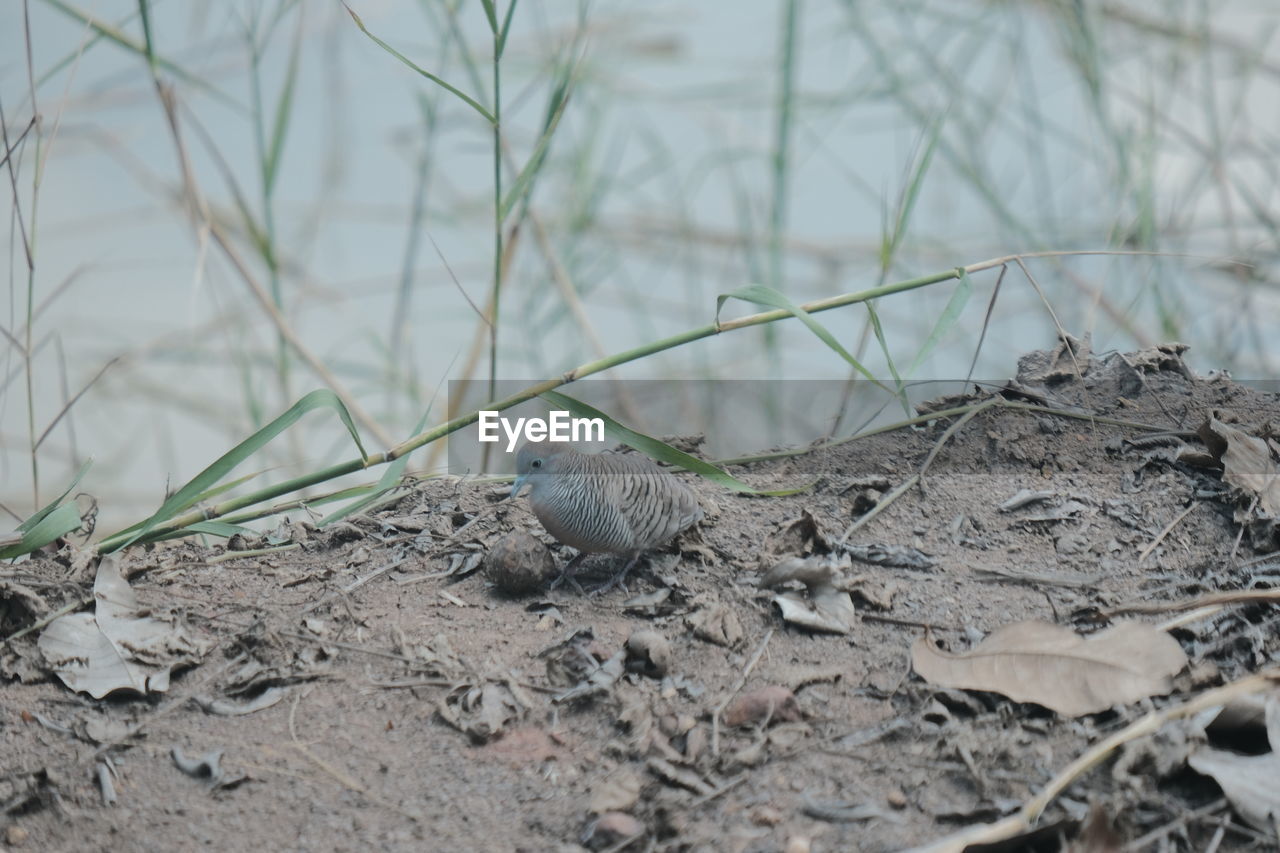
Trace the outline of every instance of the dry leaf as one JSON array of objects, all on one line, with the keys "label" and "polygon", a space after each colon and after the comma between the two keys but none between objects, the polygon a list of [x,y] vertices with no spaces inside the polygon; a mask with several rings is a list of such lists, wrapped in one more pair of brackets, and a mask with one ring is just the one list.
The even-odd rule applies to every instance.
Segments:
[{"label": "dry leaf", "polygon": [[1200,435],[1215,456],[1220,456],[1224,468],[1223,481],[1257,497],[1259,508],[1269,516],[1280,514],[1280,470],[1273,459],[1267,442],[1221,422],[1215,417],[1210,417],[1200,429]]},{"label": "dry leaf", "polygon": [[1211,748],[1203,748],[1188,759],[1188,764],[1199,773],[1210,776],[1217,782],[1240,817],[1256,828],[1268,833],[1273,831],[1273,821],[1280,819],[1280,754],[1275,750],[1280,743],[1280,695],[1273,694],[1266,702],[1266,719],[1268,739],[1273,751],[1260,755],[1248,755]]},{"label": "dry leaf", "polygon": [[798,581],[806,585],[808,598],[789,592],[780,593],[773,599],[787,622],[812,630],[843,634],[848,632],[856,615],[856,610],[848,592],[837,589],[835,583],[852,563],[847,555],[837,560],[829,556],[791,557],[780,562],[767,572],[758,583],[761,588],[771,588],[790,581]]},{"label": "dry leaf", "polygon": [[508,725],[522,718],[528,709],[520,694],[514,690],[512,684],[486,680],[481,684],[464,683],[457,686],[439,700],[437,710],[441,717],[449,724],[468,735],[475,743],[483,743],[501,735]]},{"label": "dry leaf", "polygon": [[745,637],[745,633],[736,612],[724,603],[714,600],[686,618],[686,622],[692,630],[695,636],[706,641],[729,648],[733,648],[740,644]]},{"label": "dry leaf", "polygon": [[1084,639],[1068,628],[1044,622],[1022,622],[1000,628],[967,653],[955,654],[939,651],[928,637],[917,640],[912,649],[913,668],[927,681],[941,686],[998,692],[1016,701],[1037,703],[1064,715],[1074,717],[1106,710],[1110,707],[1169,692],[1172,678],[1188,661],[1179,644],[1165,632],[1140,622],[1124,622]]},{"label": "dry leaf", "polygon": [[103,557],[98,567],[94,585],[95,611],[65,615],[53,621],[39,637],[38,646],[58,677],[71,689],[84,692],[98,699],[118,690],[128,690],[143,694],[166,691],[173,668],[194,663],[208,651],[210,643],[188,636],[181,626],[141,613],[133,590],[121,574],[115,556]]}]

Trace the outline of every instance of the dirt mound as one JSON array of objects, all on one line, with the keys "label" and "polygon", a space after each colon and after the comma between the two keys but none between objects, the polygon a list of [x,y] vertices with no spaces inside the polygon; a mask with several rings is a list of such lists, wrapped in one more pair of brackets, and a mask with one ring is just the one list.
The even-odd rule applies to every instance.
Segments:
[{"label": "dirt mound", "polygon": [[[912,671],[912,648],[928,631],[932,648],[961,654],[1004,625],[1036,619],[1091,633],[1129,614],[1154,625],[1210,593],[1269,590],[1277,579],[1266,464],[1280,399],[1228,380],[1191,376],[1173,346],[1131,354],[1088,355],[1080,345],[1025,357],[1017,378],[996,393],[937,401],[933,421],[731,470],[759,488],[814,484],[790,498],[744,497],[694,482],[708,516],[697,531],[638,565],[625,589],[592,598],[566,587],[516,598],[493,592],[482,569],[488,549],[515,529],[540,537],[562,566],[568,555],[502,487],[427,480],[394,506],[319,531],[296,518],[259,542],[232,542],[245,553],[188,544],[122,555],[120,563],[144,609],[177,621],[212,649],[157,698],[82,699],[49,675],[31,633],[0,649],[0,664],[14,681],[0,691],[0,801],[6,808],[1,842],[15,849],[260,849],[527,850],[624,849],[693,850],[898,850],[1014,813],[1079,754],[1132,721],[1264,668],[1280,652],[1274,608],[1265,599],[1226,605],[1170,630],[1188,659],[1163,695],[1072,718],[994,692],[933,686]],[[1093,802],[1120,838],[1201,849],[1225,826],[1219,849],[1241,849],[1267,837],[1240,817],[1214,780],[1187,767],[1199,733],[1171,725],[1111,756],[1053,800],[1040,823],[1052,836],[1107,832],[1102,819],[1081,830]],[[0,571],[0,619],[6,636],[89,592],[93,573],[59,554]],[[812,611],[820,590],[854,604],[847,632],[799,628],[781,614],[779,595]],[[823,575],[762,590],[757,581],[789,557]],[[586,586],[617,568],[615,560],[593,557],[578,575]]]}]

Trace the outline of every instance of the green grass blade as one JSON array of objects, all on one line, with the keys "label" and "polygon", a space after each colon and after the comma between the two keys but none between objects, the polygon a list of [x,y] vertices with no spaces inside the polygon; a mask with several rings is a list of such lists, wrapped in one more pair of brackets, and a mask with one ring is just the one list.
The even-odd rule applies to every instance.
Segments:
[{"label": "green grass blade", "polygon": [[144,46],[146,59],[153,75],[156,73],[157,64],[152,37],[148,0],[138,0],[139,10],[144,36]]},{"label": "green grass blade", "polygon": [[274,188],[281,156],[292,112],[293,99],[298,70],[301,39],[301,26],[295,30],[294,38],[291,47],[288,68],[285,83],[276,107],[267,158],[264,170],[264,182],[269,193]]},{"label": "green grass blade", "polygon": [[470,96],[445,81],[441,78],[423,69],[376,36],[367,29],[358,15],[348,6],[344,5],[348,12],[360,30],[368,37],[387,52],[415,71],[461,99],[482,116],[492,125],[497,125],[497,119],[483,106]]},{"label": "green grass blade", "polygon": [[497,47],[497,56],[500,59],[505,49],[506,42],[509,34],[512,22],[514,11],[517,5],[517,0],[511,0],[503,22],[498,34]]},{"label": "green grass blade", "polygon": [[83,463],[66,489],[55,499],[51,501],[21,524],[16,530],[24,533],[32,529],[57,509],[77,485],[92,465],[93,460],[89,459]]},{"label": "green grass blade", "polygon": [[704,461],[683,452],[655,438],[634,431],[622,425],[603,412],[575,399],[554,391],[548,391],[538,395],[557,408],[569,411],[580,417],[599,418],[604,422],[605,432],[613,438],[655,459],[686,469],[726,489],[758,496],[783,496],[795,494],[810,488],[812,484],[794,488],[775,490],[758,490]]},{"label": "green grass blade", "polygon": [[50,512],[44,514],[37,523],[24,530],[21,540],[15,544],[0,549],[0,559],[11,559],[31,552],[80,527],[82,520],[77,506],[73,502],[56,507]]},{"label": "green grass blade", "polygon": [[531,190],[532,182],[541,169],[552,137],[567,106],[572,85],[573,68],[571,68],[553,91],[548,110],[543,132],[534,151],[503,199],[500,210],[500,216],[504,221],[516,204]]},{"label": "green grass blade", "polygon": [[155,525],[168,520],[194,504],[200,496],[218,483],[238,465],[267,444],[311,410],[321,407],[333,408],[348,430],[356,444],[362,459],[368,458],[350,414],[339,398],[329,389],[318,389],[306,395],[288,410],[222,456],[171,496],[152,516],[137,526],[138,530],[119,547],[125,547],[144,537]]},{"label": "green grass blade", "polygon": [[499,35],[500,29],[498,22],[495,4],[494,0],[481,0],[484,11],[490,27],[491,33],[495,36]]},{"label": "green grass blade", "polygon": [[883,270],[887,273],[908,231],[912,215],[939,141],[946,117],[945,113],[936,118],[929,128],[927,142],[901,200],[892,233],[887,243],[882,243],[882,253],[881,262]]},{"label": "green grass blade", "polygon": [[[145,58],[148,57],[148,48],[126,35],[119,29],[101,21],[62,0],[43,0],[46,4],[93,30],[99,36]],[[215,97],[227,105],[238,111],[242,109],[241,105],[234,99],[196,75],[187,71],[170,60],[157,55],[154,59],[154,64],[174,74],[190,84]]]},{"label": "green grass blade", "polygon": [[256,535],[252,529],[242,526],[214,520],[209,520],[193,524],[177,532],[183,535],[200,533],[228,539],[237,534],[249,536]]},{"label": "green grass blade", "polygon": [[[405,454],[392,461],[376,485],[372,487],[370,493],[335,511],[316,524],[317,528],[322,528],[345,517],[362,511],[378,502],[399,485],[412,454]],[[421,432],[424,428],[430,413],[430,405],[413,430],[414,435]]]},{"label": "green grass blade", "polygon": [[777,290],[763,285],[754,284],[717,296],[716,320],[719,324],[719,316],[725,302],[731,298],[745,301],[770,308],[781,309],[789,312],[803,323],[818,337],[855,369],[880,387],[885,387],[850,353],[843,347],[827,329],[806,311]]},{"label": "green grass blade", "polygon": [[914,376],[916,371],[941,340],[953,327],[969,301],[973,288],[971,280],[963,268],[959,268],[959,283],[952,293],[945,307],[907,372],[907,376]]}]

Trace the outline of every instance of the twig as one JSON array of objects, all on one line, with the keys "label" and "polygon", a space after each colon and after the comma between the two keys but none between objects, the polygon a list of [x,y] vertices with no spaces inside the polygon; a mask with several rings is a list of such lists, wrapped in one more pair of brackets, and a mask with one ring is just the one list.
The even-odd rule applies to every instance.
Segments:
[{"label": "twig", "polygon": [[346,788],[361,794],[382,807],[415,821],[421,820],[423,816],[415,811],[405,809],[380,797],[347,773],[314,753],[298,737],[295,722],[296,712],[303,694],[298,692],[291,707],[288,719],[289,730],[293,748]]},{"label": "twig", "polygon": [[171,89],[156,79],[156,85],[178,156],[193,219],[198,219],[197,224],[212,237],[248,288],[262,311],[271,321],[280,336],[312,370],[316,375],[344,404],[354,419],[358,421],[385,447],[394,446],[395,440],[359,404],[347,388],[299,336],[241,257],[221,225],[211,213],[200,189],[180,132],[175,98]]},{"label": "twig", "polygon": [[1133,853],[1150,849],[1150,845],[1174,831],[1184,826],[1223,808],[1229,803],[1225,797],[1220,799],[1198,809],[1186,812],[1177,817],[1172,821],[1126,844],[1122,849],[1122,853]]},{"label": "twig", "polygon": [[292,543],[285,545],[239,551],[228,551],[222,554],[209,558],[204,561],[208,566],[240,558],[246,558],[286,552],[300,549],[301,545],[297,543]]},{"label": "twig", "polygon": [[915,848],[910,853],[958,853],[970,845],[1005,840],[1032,828],[1049,804],[1082,775],[1103,761],[1117,748],[1141,737],[1154,734],[1170,721],[1191,716],[1241,697],[1261,692],[1280,682],[1280,668],[1273,668],[1200,694],[1185,703],[1149,713],[1089,749],[1052,778],[1037,795],[1027,802],[1019,812],[994,823],[970,827],[927,845]]},{"label": "twig", "polygon": [[1280,589],[1259,589],[1211,593],[1188,600],[1155,603],[1141,602],[1132,602],[1104,610],[1103,614],[1109,617],[1129,613],[1158,613],[1182,610],[1192,610],[1217,605],[1262,602],[1280,602]]},{"label": "twig", "polygon": [[1178,524],[1192,511],[1201,504],[1197,501],[1192,503],[1167,524],[1147,546],[1143,549],[1138,558],[1138,564],[1141,565],[1145,560],[1173,529]]}]

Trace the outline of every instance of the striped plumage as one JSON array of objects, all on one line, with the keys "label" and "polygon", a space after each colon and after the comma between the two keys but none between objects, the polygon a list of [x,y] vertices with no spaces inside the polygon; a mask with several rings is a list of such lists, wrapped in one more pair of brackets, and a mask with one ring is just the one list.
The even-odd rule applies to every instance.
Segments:
[{"label": "striped plumage", "polygon": [[614,453],[584,454],[561,442],[526,443],[518,453],[516,495],[527,481],[531,486],[530,501],[533,511],[545,528],[558,540],[585,553],[636,554],[660,546],[704,517],[693,490],[643,455]]}]

